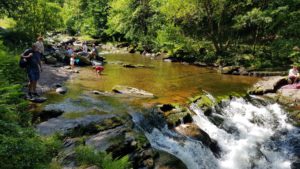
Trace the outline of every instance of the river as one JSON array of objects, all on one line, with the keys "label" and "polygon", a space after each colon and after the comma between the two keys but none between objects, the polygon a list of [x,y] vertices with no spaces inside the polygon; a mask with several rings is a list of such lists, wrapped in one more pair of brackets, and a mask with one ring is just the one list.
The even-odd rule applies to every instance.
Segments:
[{"label": "river", "polygon": [[[154,148],[170,153],[178,158],[190,169],[246,169],[250,168],[261,169],[284,169],[295,168],[299,146],[300,130],[292,125],[290,123],[285,110],[278,104],[252,97],[244,98],[235,98],[215,106],[211,115],[206,116],[196,104],[187,105],[187,99],[205,92],[214,103],[216,97],[236,93],[245,94],[247,89],[259,80],[258,78],[244,76],[222,75],[218,73],[214,69],[198,67],[180,63],[170,63],[135,54],[109,54],[105,56],[107,62],[104,66],[105,70],[99,78],[92,68],[80,68],[80,72],[77,77],[68,81],[67,85],[69,92],[63,96],[52,93],[48,95],[49,101],[42,106],[63,109],[65,118],[77,118],[86,116],[85,112],[91,108],[100,110],[100,115],[104,112],[118,114],[127,113],[131,115],[133,121],[144,133]],[[172,131],[167,128],[151,124],[151,130],[140,124],[147,121],[141,109],[150,108],[156,104],[166,104],[175,103],[185,105],[194,113],[193,117],[194,123],[207,133],[211,138],[217,142],[220,148],[220,157],[216,155],[199,141],[188,138]],[[138,88],[154,94],[154,98],[131,99],[105,96],[91,96],[91,91],[111,91],[115,85],[123,85]],[[124,68],[122,64],[143,65],[143,67],[133,68]],[[215,123],[214,118],[222,119],[220,124]]]}]

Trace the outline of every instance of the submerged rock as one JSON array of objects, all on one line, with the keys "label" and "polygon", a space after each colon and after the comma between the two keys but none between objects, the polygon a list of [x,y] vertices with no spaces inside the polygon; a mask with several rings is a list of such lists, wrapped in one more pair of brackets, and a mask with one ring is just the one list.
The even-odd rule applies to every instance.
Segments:
[{"label": "submerged rock", "polygon": [[154,97],[154,94],[148,92],[143,90],[131,87],[118,85],[114,87],[113,88],[112,90],[114,93],[127,95],[129,96],[140,97]]}]

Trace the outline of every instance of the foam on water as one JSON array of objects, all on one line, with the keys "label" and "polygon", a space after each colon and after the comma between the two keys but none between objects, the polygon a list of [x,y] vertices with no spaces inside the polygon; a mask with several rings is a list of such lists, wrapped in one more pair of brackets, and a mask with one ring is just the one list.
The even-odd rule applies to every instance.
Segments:
[{"label": "foam on water", "polygon": [[165,127],[157,126],[162,123],[156,117],[152,118],[152,122],[149,122],[149,118],[146,118],[139,114],[132,114],[133,120],[137,125],[141,127],[153,147],[160,150],[165,151],[175,156],[183,161],[189,169],[290,169],[293,160],[297,159],[294,154],[297,154],[294,147],[295,141],[300,148],[300,130],[289,123],[287,115],[280,105],[276,104],[261,103],[253,98],[248,101],[242,98],[233,98],[232,100],[225,102],[220,106],[213,109],[213,113],[209,116],[205,116],[202,110],[193,102],[189,108],[197,114],[193,118],[195,123],[211,137],[211,139],[216,140],[221,150],[221,156],[217,158],[214,156],[210,149],[205,146],[200,142],[178,134]]},{"label": "foam on water", "polygon": [[249,168],[266,169],[270,168],[275,169],[286,169],[290,168],[291,161],[288,155],[290,153],[279,147],[270,146],[279,141],[272,141],[271,139],[276,133],[284,130],[288,133],[286,137],[292,137],[297,138],[295,130],[299,130],[287,122],[287,116],[278,104],[270,104],[266,106],[260,105],[255,105],[240,98],[235,98],[224,105],[217,116],[221,117],[224,120],[221,126],[215,126],[196,104],[193,104],[189,107],[198,115],[193,117],[197,125],[202,129],[209,134],[211,138],[217,141],[222,151],[222,157],[218,161],[220,168],[225,169],[245,169]]}]

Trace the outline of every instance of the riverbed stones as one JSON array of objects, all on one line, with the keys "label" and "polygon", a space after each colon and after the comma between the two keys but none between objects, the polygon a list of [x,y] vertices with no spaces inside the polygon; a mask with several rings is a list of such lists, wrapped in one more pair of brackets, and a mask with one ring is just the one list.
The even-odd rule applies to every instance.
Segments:
[{"label": "riverbed stones", "polygon": [[65,87],[60,87],[56,89],[56,93],[61,94],[66,94],[67,92],[67,88]]}]

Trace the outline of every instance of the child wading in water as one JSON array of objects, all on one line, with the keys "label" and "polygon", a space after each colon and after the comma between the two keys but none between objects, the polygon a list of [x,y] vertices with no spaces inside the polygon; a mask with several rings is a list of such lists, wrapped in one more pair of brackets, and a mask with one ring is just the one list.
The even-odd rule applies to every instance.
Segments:
[{"label": "child wading in water", "polygon": [[104,69],[104,67],[99,65],[97,65],[96,64],[95,69],[97,76],[98,78],[101,74],[101,73]]},{"label": "child wading in water", "polygon": [[75,54],[72,54],[70,60],[70,65],[72,70],[74,70],[75,66]]}]

